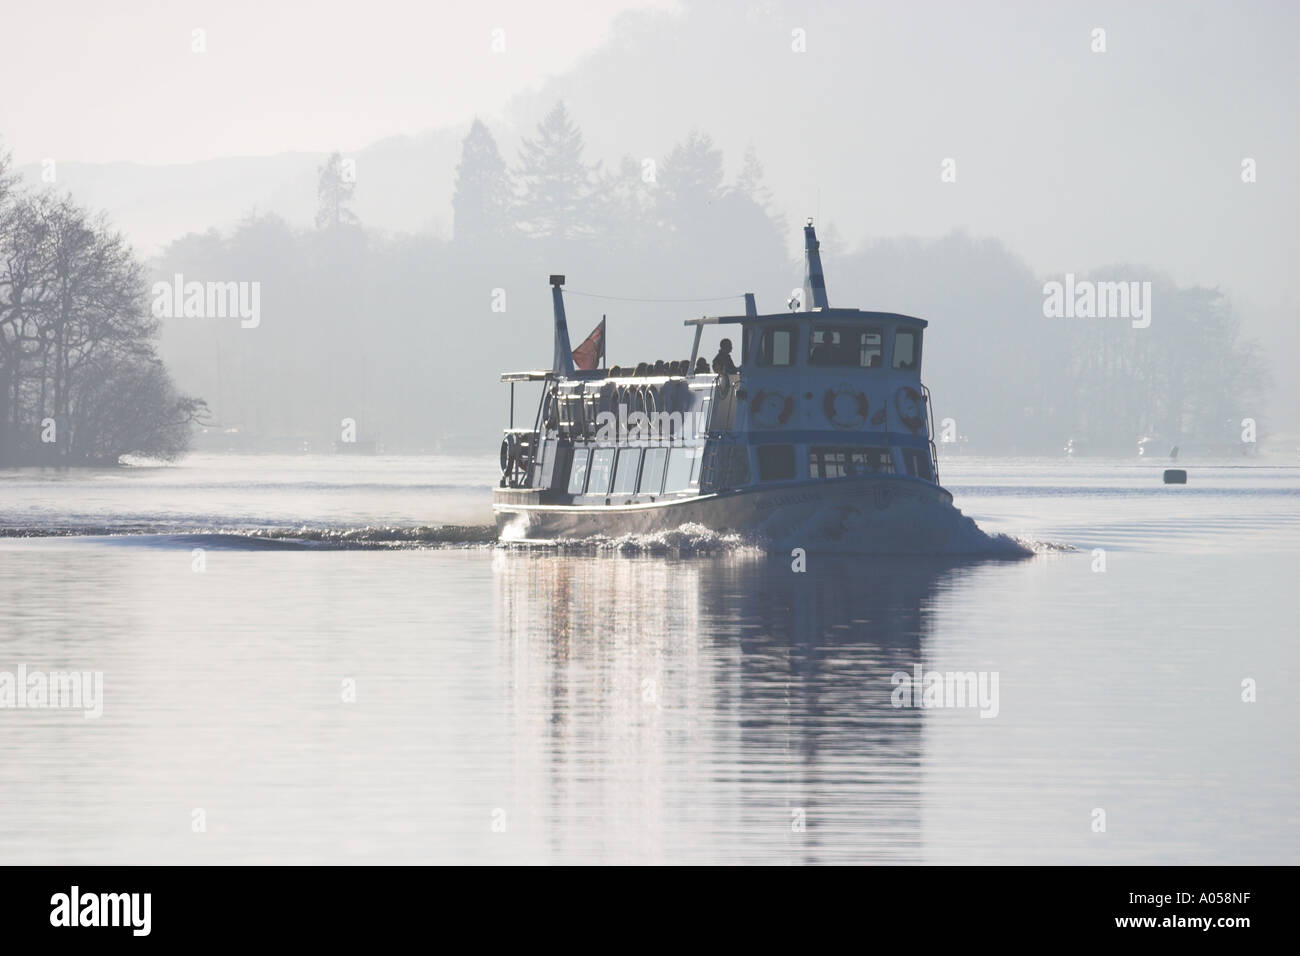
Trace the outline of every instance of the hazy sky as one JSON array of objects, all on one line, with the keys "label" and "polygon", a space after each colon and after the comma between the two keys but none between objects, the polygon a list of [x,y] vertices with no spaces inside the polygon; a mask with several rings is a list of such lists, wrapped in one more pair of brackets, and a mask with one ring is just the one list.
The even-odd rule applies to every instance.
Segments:
[{"label": "hazy sky", "polygon": [[[595,160],[662,155],[694,126],[713,135],[733,172],[747,142],[757,147],[777,204],[795,222],[816,211],[847,244],[898,235],[936,237],[958,228],[999,238],[1040,273],[1056,275],[1130,261],[1168,272],[1177,282],[1222,285],[1257,320],[1291,334],[1300,290],[1298,208],[1300,3],[1295,0],[1011,0],[849,3],[845,0],[469,2],[173,2],[72,0],[57,4],[10,4],[4,19],[8,45],[0,63],[0,135],[20,165],[41,160],[164,163],[299,151],[358,150],[387,136],[457,126],[480,114],[507,146],[559,97],[567,99]],[[614,29],[619,12],[649,9],[678,15]],[[445,219],[451,177],[427,183]],[[1246,156],[1258,161],[1258,184],[1243,185],[1238,169]],[[791,53],[794,29],[807,30],[807,55]],[[946,156],[958,160],[956,183],[940,181]],[[1104,56],[1089,49],[1093,29],[1107,30]],[[193,29],[205,30],[206,53],[192,53]],[[494,30],[504,30],[504,52],[493,52]],[[134,210],[106,206],[125,223]]]},{"label": "hazy sky", "polygon": [[[417,132],[499,110],[510,96],[565,68],[599,44],[615,15],[627,8],[672,9],[670,0],[524,0],[319,2],[112,0],[64,0],[58,3],[6,3],[3,28],[8,40],[0,65],[0,134],[20,165],[44,159],[164,163],[301,150],[357,149],[387,135]],[[194,29],[205,30],[206,53],[192,51]],[[496,29],[504,30],[505,52],[492,51]]]}]

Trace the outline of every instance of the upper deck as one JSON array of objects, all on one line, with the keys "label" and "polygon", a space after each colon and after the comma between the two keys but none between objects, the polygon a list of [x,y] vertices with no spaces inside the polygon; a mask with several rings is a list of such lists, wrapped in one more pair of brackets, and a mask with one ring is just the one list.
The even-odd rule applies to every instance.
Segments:
[{"label": "upper deck", "polygon": [[791,312],[750,315],[709,316],[687,319],[684,324],[688,326],[753,323],[760,324],[788,321],[793,317],[807,317],[818,316],[827,320],[844,320],[881,321],[896,322],[921,328],[928,326],[927,320],[903,314],[890,312],[866,311],[854,308],[827,308],[813,308],[805,312]]},{"label": "upper deck", "polygon": [[860,370],[891,370],[919,380],[923,331],[928,324],[925,320],[897,313],[864,311],[855,309],[820,309],[811,311],[761,315],[706,317],[685,320],[685,325],[697,327],[697,350],[700,330],[707,325],[740,325],[742,330],[740,348],[733,358],[745,371],[764,370],[764,375],[780,374],[780,370],[806,370],[813,377],[832,377]]}]

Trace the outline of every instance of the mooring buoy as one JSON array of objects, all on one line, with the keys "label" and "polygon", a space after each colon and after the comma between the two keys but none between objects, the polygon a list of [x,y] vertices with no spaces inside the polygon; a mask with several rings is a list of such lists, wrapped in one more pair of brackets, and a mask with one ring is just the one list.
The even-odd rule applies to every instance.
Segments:
[{"label": "mooring buoy", "polygon": [[1163,480],[1165,484],[1186,484],[1187,480],[1187,471],[1180,469],[1166,469],[1163,474]]}]

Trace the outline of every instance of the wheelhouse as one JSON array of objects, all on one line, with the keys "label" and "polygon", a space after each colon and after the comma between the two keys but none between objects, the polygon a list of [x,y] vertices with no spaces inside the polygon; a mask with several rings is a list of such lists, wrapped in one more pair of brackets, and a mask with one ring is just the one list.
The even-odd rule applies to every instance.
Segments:
[{"label": "wheelhouse", "polygon": [[903,314],[845,309],[822,308],[785,314],[717,316],[687,320],[687,326],[740,325],[740,373],[736,391],[732,434],[716,434],[717,442],[733,441],[754,447],[750,479],[759,483],[895,475],[937,483],[929,394],[920,378],[925,320]]},{"label": "wheelhouse", "polygon": [[915,373],[919,381],[923,329],[929,324],[925,320],[897,313],[869,312],[853,309],[834,309],[769,315],[704,317],[685,321],[688,326],[738,324],[742,326],[742,365],[764,369],[888,369]]}]

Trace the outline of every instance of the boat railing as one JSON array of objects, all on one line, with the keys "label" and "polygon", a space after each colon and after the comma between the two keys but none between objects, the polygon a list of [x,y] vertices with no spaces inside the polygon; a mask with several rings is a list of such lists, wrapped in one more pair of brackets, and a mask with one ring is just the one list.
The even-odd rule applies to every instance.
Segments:
[{"label": "boat railing", "polygon": [[934,483],[941,484],[939,476],[937,448],[934,439],[935,430],[931,394],[928,386],[922,384],[922,392],[926,407],[927,431]]}]

